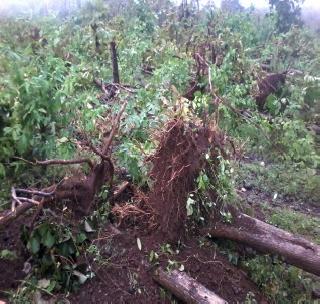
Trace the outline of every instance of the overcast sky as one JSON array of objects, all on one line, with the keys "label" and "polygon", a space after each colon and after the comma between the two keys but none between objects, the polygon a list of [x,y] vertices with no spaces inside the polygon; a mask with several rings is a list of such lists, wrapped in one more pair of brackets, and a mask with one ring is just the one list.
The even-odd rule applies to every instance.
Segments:
[{"label": "overcast sky", "polygon": [[[3,8],[8,7],[8,5],[12,4],[16,5],[20,5],[24,7],[26,7],[31,3],[38,3],[43,1],[27,0],[0,0],[0,9]],[[252,3],[255,7],[262,8],[267,8],[268,6],[268,0],[240,0],[240,2],[243,6],[247,7],[251,5]],[[320,10],[320,0],[305,0],[305,2],[303,6],[306,8],[314,8],[318,10]],[[220,4],[221,0],[214,0],[218,6]],[[207,0],[201,0],[202,4],[206,4]],[[54,0],[46,0],[49,2],[57,2]],[[180,2],[182,0],[175,0],[176,2]]]},{"label": "overcast sky", "polygon": [[[268,7],[268,0],[240,0],[240,2],[243,6],[247,7],[251,5],[252,4],[256,7],[260,8],[264,8]],[[320,0],[305,0],[303,7],[311,7],[315,8],[320,9]],[[221,0],[213,0],[218,4],[220,4]],[[207,2],[205,1],[207,0],[202,0],[203,3]]]}]

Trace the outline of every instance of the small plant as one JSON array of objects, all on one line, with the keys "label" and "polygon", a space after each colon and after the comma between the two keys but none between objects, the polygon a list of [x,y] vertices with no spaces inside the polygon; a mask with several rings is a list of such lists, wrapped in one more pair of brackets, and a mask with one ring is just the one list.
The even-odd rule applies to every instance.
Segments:
[{"label": "small plant", "polygon": [[77,258],[80,254],[82,248],[85,244],[86,237],[84,233],[73,234],[69,228],[63,225],[59,225],[45,221],[34,228],[30,234],[26,228],[24,228],[22,234],[22,239],[32,256],[34,266],[33,273],[36,278],[41,279],[48,277],[50,277],[55,290],[72,290],[77,288],[91,276],[90,271],[86,265],[77,264]]},{"label": "small plant", "polygon": [[278,303],[310,303],[312,296],[312,289],[316,286],[311,277],[302,271],[294,267],[290,266],[289,267],[275,257],[265,256],[257,256],[257,257],[244,261],[243,264],[248,270],[250,276],[255,283],[261,288],[271,301],[274,301]]},{"label": "small plant", "polygon": [[15,260],[17,257],[16,253],[13,251],[7,250],[9,249],[5,249],[0,251],[0,259],[7,260]]},{"label": "small plant", "polygon": [[232,223],[232,218],[233,218],[231,213],[228,210],[227,212],[222,210],[220,210],[220,213],[222,217],[223,222],[230,224]]}]

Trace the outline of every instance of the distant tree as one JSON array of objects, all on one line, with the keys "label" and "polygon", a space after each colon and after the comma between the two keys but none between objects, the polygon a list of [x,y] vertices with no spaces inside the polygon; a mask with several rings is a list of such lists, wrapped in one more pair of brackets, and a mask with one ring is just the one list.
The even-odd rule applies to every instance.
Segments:
[{"label": "distant tree", "polygon": [[277,20],[276,24],[277,26],[278,32],[283,33],[284,33],[290,30],[290,28],[294,25],[301,25],[303,24],[301,16],[301,5],[303,4],[304,0],[269,0],[270,8],[271,10],[275,9],[277,16]]},{"label": "distant tree", "polygon": [[244,9],[242,5],[239,2],[239,0],[222,0],[221,5],[221,9],[224,11],[232,12],[232,13],[236,12],[241,11]]}]

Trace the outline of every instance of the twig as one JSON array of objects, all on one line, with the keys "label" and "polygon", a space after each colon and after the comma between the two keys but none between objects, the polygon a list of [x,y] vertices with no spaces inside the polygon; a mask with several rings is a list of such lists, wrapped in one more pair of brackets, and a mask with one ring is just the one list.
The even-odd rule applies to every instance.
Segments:
[{"label": "twig", "polygon": [[19,202],[25,202],[35,205],[39,205],[40,203],[40,202],[33,199],[31,199],[23,197],[19,197],[17,198],[21,201]]},{"label": "twig", "polygon": [[12,203],[11,208],[11,212],[14,212],[16,208],[16,203],[19,203],[17,204],[22,205],[22,203],[18,198],[16,194],[16,191],[14,187],[12,187],[11,190]]},{"label": "twig", "polygon": [[128,103],[129,102],[125,101],[122,106],[116,117],[114,122],[112,126],[112,129],[108,138],[103,148],[102,154],[105,155],[107,155],[109,149],[112,141],[118,129],[120,122],[121,117],[126,108],[126,107]]},{"label": "twig", "polygon": [[70,160],[64,160],[58,159],[46,160],[42,161],[36,160],[33,162],[20,157],[14,157],[14,159],[20,160],[27,163],[31,165],[45,165],[43,166],[50,165],[69,165],[76,164],[87,163],[92,169],[94,166],[93,161],[87,158],[78,159]]},{"label": "twig", "polygon": [[100,157],[101,157],[101,159],[106,161],[110,161],[110,157],[107,156],[102,153],[99,149],[92,145],[92,144],[88,139],[86,142],[87,145],[92,151],[94,153]]},{"label": "twig", "polygon": [[39,202],[33,199],[26,198],[22,197],[18,197],[16,194],[16,189],[13,187],[12,186],[11,193],[12,199],[12,203],[11,212],[15,212],[16,208],[16,204],[14,203],[18,203],[20,205],[24,204],[21,202],[26,202],[32,204],[37,205],[41,204]]},{"label": "twig", "polygon": [[35,195],[44,197],[48,197],[53,196],[56,190],[55,188],[53,191],[49,192],[45,192],[36,190],[32,190],[24,189],[17,188],[16,191],[17,192],[25,193]]},{"label": "twig", "polygon": [[128,187],[131,184],[127,181],[126,181],[122,183],[119,187],[114,193],[112,197],[112,200],[116,200]]},{"label": "twig", "polygon": [[212,93],[212,88],[211,75],[211,71],[209,63],[198,53],[196,53],[195,56],[198,57],[199,61],[203,64],[208,68],[208,78],[210,93]]}]

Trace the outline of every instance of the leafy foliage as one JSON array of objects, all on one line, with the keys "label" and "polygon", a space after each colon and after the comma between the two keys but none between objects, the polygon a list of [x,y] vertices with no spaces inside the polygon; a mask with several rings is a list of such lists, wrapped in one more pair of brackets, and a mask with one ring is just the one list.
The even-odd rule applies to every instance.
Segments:
[{"label": "leafy foliage", "polygon": [[34,275],[39,278],[47,277],[51,279],[50,291],[54,290],[72,290],[79,287],[79,285],[85,282],[91,275],[90,270],[87,274],[87,266],[85,265],[77,264],[77,257],[80,255],[81,247],[85,245],[87,237],[83,231],[74,235],[69,228],[63,225],[59,225],[45,221],[34,228],[30,235],[26,227],[22,233],[22,238],[28,250],[31,254],[35,262]]},{"label": "leafy foliage", "polygon": [[305,1],[303,0],[269,0],[270,6],[276,10],[277,16],[277,28],[280,33],[289,31],[289,30],[292,25],[301,25],[302,21],[301,20],[301,4]]},{"label": "leafy foliage", "polygon": [[[86,155],[87,151],[74,149],[85,133],[96,143],[101,137],[101,131],[108,131],[109,114],[117,110],[120,104],[100,98],[100,89],[95,87],[94,78],[112,83],[111,57],[109,53],[109,42],[116,41],[121,83],[132,88],[132,93],[120,91],[115,101],[127,100],[128,104],[119,132],[119,138],[113,152],[114,162],[136,186],[151,187],[147,157],[153,153],[157,145],[157,130],[161,129],[166,120],[175,116],[179,107],[185,119],[215,119],[216,126],[233,138],[234,152],[245,152],[268,165],[262,166],[254,162],[242,166],[238,171],[237,184],[279,193],[279,196],[316,201],[319,196],[319,141],[316,137],[319,126],[320,74],[320,39],[314,32],[300,24],[300,0],[269,0],[276,13],[257,18],[250,10],[242,10],[239,1],[222,1],[233,14],[208,6],[198,10],[196,0],[176,8],[168,1],[139,0],[135,1],[90,1],[79,13],[56,19],[49,16],[32,20],[25,18],[3,18],[0,23],[0,176],[3,187],[0,198],[7,203],[10,184],[36,184],[45,173],[56,177],[62,173],[47,168],[40,172],[25,170],[26,165],[13,158],[19,156],[27,159],[66,158]],[[83,252],[99,257],[99,249],[87,243],[86,232],[75,232],[69,227],[44,221],[37,224],[33,232],[23,234],[25,245],[35,263],[32,284],[36,286],[40,280],[50,278],[50,283],[43,288],[50,292],[74,289],[92,275],[85,265],[79,265],[77,259]],[[207,161],[210,173],[203,169],[197,180],[197,190],[189,196],[186,205],[188,216],[203,224],[208,211],[222,203],[221,214],[226,223],[232,222],[231,214],[223,210],[223,203],[235,201],[234,181],[236,166],[217,149],[217,155]],[[280,299],[285,303],[310,300],[312,281],[295,268],[287,268],[280,260],[272,259],[273,267],[269,269],[271,257],[262,256],[247,259],[242,263],[271,300]],[[255,99],[259,81],[266,75],[263,66],[271,73],[286,73],[286,83],[279,91],[268,95],[264,112],[258,111]],[[286,210],[272,215],[270,222],[293,232],[315,234],[314,226],[317,222]],[[93,223],[106,221],[108,208],[94,212],[91,219]],[[204,57],[205,65],[202,72],[197,70],[196,53]],[[197,89],[190,101],[184,97],[194,84]],[[100,194],[100,200],[105,200],[109,194],[104,188]],[[11,258],[10,252],[1,251],[0,258]],[[181,266],[171,259],[169,269]],[[214,198],[207,195],[211,189],[218,195]],[[298,221],[302,224],[294,228],[290,223]],[[254,299],[248,294],[247,303],[254,303]]]}]

